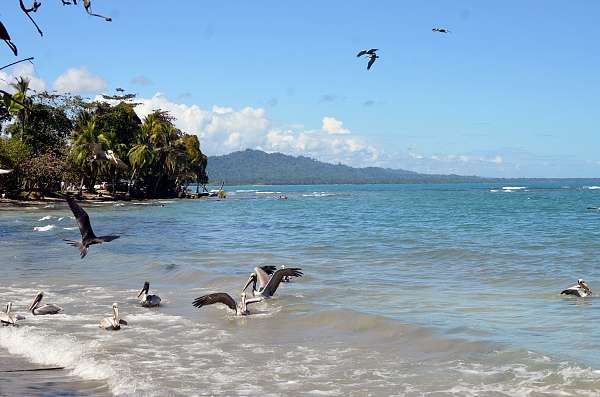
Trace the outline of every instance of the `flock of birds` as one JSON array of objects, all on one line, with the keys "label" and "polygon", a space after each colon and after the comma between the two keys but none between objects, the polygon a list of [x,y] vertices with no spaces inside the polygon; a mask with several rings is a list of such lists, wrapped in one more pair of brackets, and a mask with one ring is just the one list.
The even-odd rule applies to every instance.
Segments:
[{"label": "flock of birds", "polygon": [[[281,283],[288,283],[295,277],[302,277],[303,273],[300,268],[287,268],[283,265],[279,269],[271,265],[265,265],[254,268],[241,292],[239,303],[228,293],[221,292],[208,294],[197,298],[193,301],[193,306],[199,308],[217,303],[225,305],[239,316],[244,316],[250,314],[247,306],[273,297]],[[67,203],[77,221],[81,236],[81,241],[65,240],[70,245],[78,248],[82,260],[87,254],[90,246],[112,241],[120,237],[119,235],[96,236],[91,226],[90,218],[86,211],[82,209],[72,197],[67,197]],[[44,295],[41,290],[34,298],[27,311],[33,315],[52,315],[62,312],[63,308],[55,304],[41,304]],[[127,321],[121,318],[118,303],[112,303],[112,316],[104,318],[99,322],[99,327],[108,330],[120,330],[122,325],[128,325]],[[161,299],[158,295],[150,294],[150,284],[147,280],[138,295],[142,307],[160,307]],[[4,312],[0,311],[0,322],[1,326],[17,326],[17,321],[24,320],[24,316],[12,312],[12,302],[8,302]],[[246,290],[252,285],[252,298],[247,298]]]},{"label": "flock of birds", "polygon": [[[363,50],[359,51],[357,55],[359,58],[365,55],[367,56],[369,60],[367,66],[367,70],[370,70],[373,65],[375,62],[379,57],[376,53],[379,50],[375,48],[371,48],[373,49]],[[438,33],[450,33],[450,32],[447,28],[439,27],[434,27],[431,31]]]}]

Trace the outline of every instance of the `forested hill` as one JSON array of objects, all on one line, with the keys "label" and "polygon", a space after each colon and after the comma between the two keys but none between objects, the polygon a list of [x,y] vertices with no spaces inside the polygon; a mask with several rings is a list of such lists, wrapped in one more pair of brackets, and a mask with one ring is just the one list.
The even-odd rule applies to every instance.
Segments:
[{"label": "forested hill", "polygon": [[360,168],[355,168],[340,164],[331,164],[318,161],[302,156],[296,157],[278,153],[268,153],[258,150],[247,149],[225,155],[209,157],[207,171],[211,183],[217,183],[223,179],[228,185],[235,184],[340,184],[353,183],[357,184],[372,183],[452,183],[485,181],[484,178],[454,175],[434,175],[424,174],[398,169],[391,169],[374,167]]}]

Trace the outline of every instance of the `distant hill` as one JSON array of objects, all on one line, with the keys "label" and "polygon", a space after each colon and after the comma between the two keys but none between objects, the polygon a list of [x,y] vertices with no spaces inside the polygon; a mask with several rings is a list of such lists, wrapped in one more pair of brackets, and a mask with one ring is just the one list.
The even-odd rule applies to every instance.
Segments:
[{"label": "distant hill", "polygon": [[472,176],[419,174],[415,172],[405,170],[374,167],[356,168],[340,164],[333,164],[321,162],[304,156],[295,157],[279,153],[268,153],[258,150],[247,149],[225,155],[208,157],[207,173],[212,184],[223,180],[228,184],[350,184],[381,183],[385,184],[398,183],[461,183],[486,181],[488,179]]}]

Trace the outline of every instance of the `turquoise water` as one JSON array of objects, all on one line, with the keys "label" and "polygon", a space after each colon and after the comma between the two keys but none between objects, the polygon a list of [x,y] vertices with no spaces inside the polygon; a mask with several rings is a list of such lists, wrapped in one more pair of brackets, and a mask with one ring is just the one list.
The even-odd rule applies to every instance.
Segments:
[{"label": "turquoise water", "polygon": [[[65,307],[65,313],[52,318],[27,318],[18,329],[0,329],[0,345],[37,363],[62,364],[84,379],[105,379],[115,395],[170,393],[183,395],[220,393],[245,395],[285,393],[340,395],[390,395],[392,390],[403,395],[476,395],[480,393],[500,395],[597,395],[600,391],[600,333],[594,328],[600,318],[598,294],[586,299],[560,296],[560,291],[583,277],[594,291],[600,290],[598,255],[600,248],[600,211],[587,208],[600,206],[600,181],[564,180],[555,183],[524,181],[509,190],[498,184],[424,185],[230,186],[227,200],[152,201],[141,203],[85,203],[98,234],[122,234],[120,240],[91,248],[89,256],[80,261],[77,252],[60,240],[78,236],[65,206],[0,210],[0,304],[10,299],[23,310],[38,289],[45,289],[48,301]],[[253,267],[261,263],[302,267],[305,277],[281,288],[276,299],[259,305],[257,315],[238,320],[219,308],[193,309],[191,300],[202,293],[221,291],[237,296]],[[96,321],[109,314],[112,301],[118,301],[131,326],[120,333],[99,332]],[[158,312],[137,307],[134,295],[147,278],[166,303]],[[34,352],[25,345],[32,339],[48,345],[47,352]],[[220,376],[217,368],[228,368],[235,376]],[[265,371],[276,374],[268,380],[256,380]],[[68,359],[58,351],[70,351]],[[140,366],[146,375],[135,374]]]}]

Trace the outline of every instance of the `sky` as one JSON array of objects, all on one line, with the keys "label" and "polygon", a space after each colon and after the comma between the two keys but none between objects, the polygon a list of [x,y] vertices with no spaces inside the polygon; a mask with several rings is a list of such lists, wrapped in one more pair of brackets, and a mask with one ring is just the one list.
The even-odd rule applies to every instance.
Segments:
[{"label": "sky", "polygon": [[[424,172],[507,177],[600,177],[600,146],[598,96],[600,89],[600,23],[600,2],[594,0],[562,1],[549,0],[465,1],[361,1],[347,0],[233,1],[93,0],[93,11],[113,17],[112,23],[86,15],[82,7],[62,6],[59,0],[45,0],[35,16],[45,35],[40,37],[17,5],[1,9],[0,16],[22,56],[35,56],[34,65],[24,64],[0,72],[0,90],[19,74],[30,76],[33,88],[74,92],[92,98],[120,87],[138,94],[138,113],[142,116],[159,107],[171,111],[183,131],[199,135],[203,152],[211,156],[249,148],[275,151],[355,166],[379,166]],[[367,59],[356,58],[359,49],[378,48],[380,57],[370,71],[366,70]],[[7,46],[0,53],[0,65],[15,60]],[[431,32],[432,27],[447,27],[449,34]]]}]

